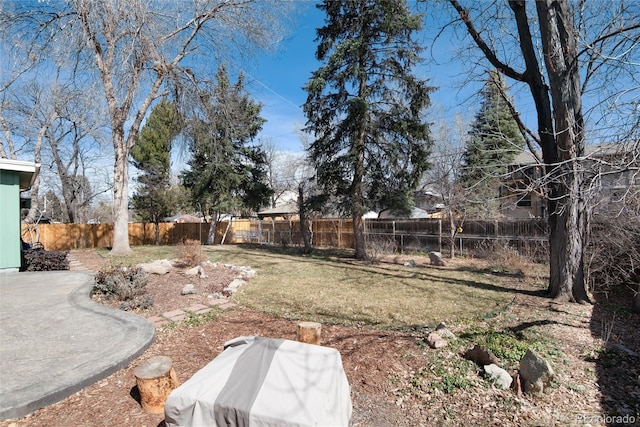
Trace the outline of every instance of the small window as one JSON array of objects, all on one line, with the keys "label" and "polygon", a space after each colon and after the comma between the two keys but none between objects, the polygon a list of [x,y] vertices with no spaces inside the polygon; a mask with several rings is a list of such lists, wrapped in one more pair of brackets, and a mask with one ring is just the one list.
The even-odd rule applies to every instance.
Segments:
[{"label": "small window", "polygon": [[527,193],[519,198],[517,205],[519,207],[528,207],[532,206],[531,193]]}]

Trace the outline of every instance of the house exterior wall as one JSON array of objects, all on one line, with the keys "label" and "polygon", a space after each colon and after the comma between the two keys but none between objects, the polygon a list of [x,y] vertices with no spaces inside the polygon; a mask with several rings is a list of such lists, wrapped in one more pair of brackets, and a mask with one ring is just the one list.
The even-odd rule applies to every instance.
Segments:
[{"label": "house exterior wall", "polygon": [[0,170],[0,271],[14,271],[19,269],[21,265],[20,221],[20,179],[18,173],[12,171]]},{"label": "house exterior wall", "polygon": [[[624,210],[627,196],[636,192],[635,188],[640,187],[640,178],[637,148],[628,147],[623,144],[614,144],[601,146],[586,146],[586,155],[580,166],[584,168],[585,178],[591,185],[591,192],[587,194],[594,214],[615,214]],[[539,195],[538,183],[542,181],[542,169],[535,160],[534,156],[527,152],[523,152],[515,160],[514,164],[508,165],[509,172],[502,180],[500,189],[501,213],[508,218],[546,218],[546,202]]]},{"label": "house exterior wall", "polygon": [[499,188],[499,197],[501,209],[501,213],[507,218],[519,219],[530,218],[544,218],[546,214],[546,203],[537,193],[530,190],[536,181],[540,180],[543,171],[539,165],[510,165],[507,178],[503,179]]}]

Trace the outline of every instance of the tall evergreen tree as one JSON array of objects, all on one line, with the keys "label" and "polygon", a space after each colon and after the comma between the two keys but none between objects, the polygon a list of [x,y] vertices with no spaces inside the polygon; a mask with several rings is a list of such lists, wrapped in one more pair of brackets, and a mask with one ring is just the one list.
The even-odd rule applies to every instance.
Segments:
[{"label": "tall evergreen tree", "polygon": [[468,206],[467,213],[476,216],[491,216],[497,214],[499,209],[498,190],[500,183],[500,175],[507,172],[507,167],[524,148],[525,142],[511,111],[508,102],[508,88],[503,78],[496,70],[491,70],[481,92],[481,105],[469,132],[470,137],[463,154],[463,169],[461,175],[462,183],[473,197]]},{"label": "tall evergreen tree", "polygon": [[212,221],[208,238],[208,244],[213,244],[215,240],[215,230],[221,213],[245,213],[256,210],[268,203],[271,191],[266,182],[266,153],[259,147],[252,144],[265,121],[260,115],[262,105],[256,102],[246,93],[244,85],[244,76],[240,74],[236,83],[231,85],[226,68],[222,64],[216,74],[216,85],[211,94],[205,96],[205,104],[202,118],[194,119],[189,127],[190,169],[182,174],[184,185],[190,190],[193,203],[206,216],[211,217]]},{"label": "tall evergreen tree", "polygon": [[421,16],[411,13],[404,0],[325,0],[316,6],[327,14],[326,25],[317,30],[318,40],[316,58],[324,63],[312,76],[305,88],[309,95],[303,109],[307,118],[306,130],[316,136],[308,150],[317,170],[318,182],[326,192],[340,198],[342,210],[352,215],[356,258],[366,259],[366,253],[362,215],[370,206],[380,206],[399,212],[410,212],[413,192],[428,164],[427,160],[431,145],[428,126],[422,114],[429,103],[430,86],[411,74],[413,66],[419,61],[420,46],[411,38],[421,27]]},{"label": "tall evergreen tree", "polygon": [[175,208],[175,201],[174,192],[170,191],[170,154],[172,142],[181,130],[182,122],[174,104],[164,99],[155,106],[140,133],[136,144],[131,151],[132,163],[142,173],[136,178],[139,185],[132,197],[133,207],[142,220],[155,223],[155,242],[159,245],[159,222],[164,218],[172,214]]}]

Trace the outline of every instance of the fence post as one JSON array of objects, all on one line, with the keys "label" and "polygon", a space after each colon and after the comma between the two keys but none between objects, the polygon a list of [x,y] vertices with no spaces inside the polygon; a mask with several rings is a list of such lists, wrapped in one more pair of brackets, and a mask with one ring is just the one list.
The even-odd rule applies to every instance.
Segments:
[{"label": "fence post", "polygon": [[442,219],[439,219],[438,222],[438,248],[440,253],[442,253]]}]

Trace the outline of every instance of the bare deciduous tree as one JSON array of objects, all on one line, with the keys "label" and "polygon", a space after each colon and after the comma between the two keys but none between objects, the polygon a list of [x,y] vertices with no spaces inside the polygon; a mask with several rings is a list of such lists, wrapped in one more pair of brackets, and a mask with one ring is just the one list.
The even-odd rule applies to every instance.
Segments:
[{"label": "bare deciduous tree", "polygon": [[[114,153],[114,238],[112,254],[130,252],[128,237],[128,163],[130,150],[135,142],[144,118],[150,107],[160,96],[179,92],[180,88],[207,76],[211,69],[212,59],[221,54],[233,55],[235,51],[246,52],[249,46],[267,47],[279,40],[280,23],[289,4],[285,2],[246,0],[215,0],[182,2],[114,1],[69,0],[64,2],[10,3],[13,9],[1,11],[0,24],[10,26],[9,32],[29,45],[48,46],[47,55],[71,57],[74,61],[67,71],[79,79],[97,79],[101,84],[101,97],[107,107]],[[40,50],[38,54],[45,55],[45,50]]]},{"label": "bare deciduous tree", "polygon": [[[487,61],[504,75],[527,86],[536,109],[539,143],[547,176],[546,193],[549,217],[550,271],[549,296],[558,299],[579,302],[589,302],[585,287],[584,264],[589,207],[586,191],[589,185],[584,173],[585,147],[587,126],[583,98],[596,74],[629,70],[634,58],[638,58],[640,21],[637,5],[621,2],[614,3],[605,13],[596,3],[572,3],[568,0],[542,0],[530,3],[520,0],[508,1],[509,11],[493,3],[476,2],[464,8],[458,0],[450,0],[459,20]],[[626,73],[625,85],[633,85],[636,78]],[[495,22],[507,22],[507,27],[498,28]],[[598,8],[598,12],[586,13],[587,7]],[[491,22],[488,18],[496,16],[505,18]],[[531,19],[532,12],[538,19]]]},{"label": "bare deciduous tree", "polygon": [[469,136],[467,131],[468,125],[460,115],[456,115],[451,123],[444,119],[436,121],[440,124],[435,127],[434,137],[435,141],[431,168],[427,171],[423,180],[422,187],[425,190],[429,189],[438,194],[442,205],[441,216],[449,222],[449,254],[452,259],[455,255],[455,239],[458,228],[464,226],[465,210],[473,196],[474,189],[466,187],[460,182],[460,172],[464,166],[464,145]]}]

